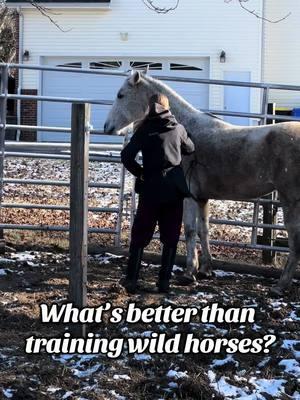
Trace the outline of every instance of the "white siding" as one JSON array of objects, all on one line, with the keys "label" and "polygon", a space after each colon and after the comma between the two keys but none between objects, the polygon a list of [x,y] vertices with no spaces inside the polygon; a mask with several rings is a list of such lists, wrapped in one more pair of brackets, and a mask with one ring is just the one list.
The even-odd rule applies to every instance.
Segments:
[{"label": "white siding", "polygon": [[[291,11],[291,15],[286,19],[276,24],[264,22],[265,39],[264,60],[264,66],[263,81],[270,82],[287,84],[300,85],[300,0],[265,0],[265,14],[267,18],[275,20],[284,16]],[[300,92],[275,91],[271,91],[271,100],[281,106],[293,107],[300,106]]]},{"label": "white siding", "polygon": [[[89,57],[126,56],[203,57],[210,57],[210,78],[215,79],[223,79],[224,71],[251,71],[251,81],[261,81],[261,21],[242,10],[236,2],[226,3],[222,0],[182,0],[178,9],[174,12],[166,14],[157,14],[147,9],[141,0],[111,0],[111,10],[107,11],[96,10],[58,10],[54,18],[66,32],[61,32],[44,17],[34,10],[23,10],[24,16],[24,41],[23,48],[30,51],[30,64],[38,64],[43,56],[85,56]],[[223,109],[223,87],[212,87],[210,91],[210,107],[214,109]],[[24,71],[23,88],[39,88],[38,74],[34,72]],[[259,96],[254,90],[251,99],[251,107],[253,111],[257,110],[259,103]],[[261,13],[261,0],[250,0],[249,5]],[[222,49],[226,50],[227,60],[225,64],[219,63],[219,55]],[[128,32],[128,41],[121,41],[120,32]]]}]

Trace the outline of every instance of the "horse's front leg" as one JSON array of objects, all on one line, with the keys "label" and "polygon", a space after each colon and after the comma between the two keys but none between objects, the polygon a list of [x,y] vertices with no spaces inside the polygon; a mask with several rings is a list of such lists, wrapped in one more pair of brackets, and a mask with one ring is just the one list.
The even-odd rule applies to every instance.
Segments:
[{"label": "horse's front leg", "polygon": [[206,278],[212,276],[212,259],[210,251],[209,240],[209,204],[208,200],[203,200],[198,203],[198,214],[197,225],[198,235],[200,239],[202,254],[200,266],[200,269],[198,273],[198,278]]},{"label": "horse's front leg", "polygon": [[184,201],[184,205],[183,218],[186,243],[187,256],[186,263],[186,270],[184,275],[182,279],[186,284],[191,283],[195,281],[199,266],[198,261],[198,254],[196,245],[197,227],[197,203],[191,198],[186,198]]}]

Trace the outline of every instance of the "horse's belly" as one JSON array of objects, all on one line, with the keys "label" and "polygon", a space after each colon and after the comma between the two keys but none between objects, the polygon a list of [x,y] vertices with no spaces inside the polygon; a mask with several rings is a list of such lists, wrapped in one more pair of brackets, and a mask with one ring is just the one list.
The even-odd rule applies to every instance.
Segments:
[{"label": "horse's belly", "polygon": [[224,200],[232,200],[249,199],[258,198],[271,192],[274,190],[274,185],[266,179],[266,177],[259,179],[254,179],[250,176],[239,179],[235,175],[235,180],[233,176],[218,176],[205,177],[206,184],[201,184],[201,197],[208,198]]}]

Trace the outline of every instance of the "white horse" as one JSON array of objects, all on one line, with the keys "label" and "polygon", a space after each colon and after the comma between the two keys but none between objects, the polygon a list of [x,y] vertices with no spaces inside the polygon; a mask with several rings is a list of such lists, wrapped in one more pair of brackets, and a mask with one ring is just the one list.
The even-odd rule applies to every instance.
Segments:
[{"label": "white horse", "polygon": [[[209,276],[212,272],[212,260],[209,247],[208,230],[208,199],[238,200],[258,198],[273,191],[278,190],[284,213],[285,223],[289,237],[289,258],[277,286],[272,291],[280,295],[289,286],[300,258],[300,122],[286,122],[274,125],[248,127],[232,125],[194,108],[167,85],[136,70],[125,81],[119,91],[105,124],[104,129],[107,134],[119,133],[130,124],[144,118],[148,111],[149,98],[154,94],[163,93],[169,98],[171,111],[179,122],[184,126],[195,144],[196,150],[194,156],[184,158],[183,166],[188,177],[189,185],[193,198],[185,199],[184,212],[184,221],[187,251],[187,265],[186,276],[192,280],[199,274]],[[203,253],[200,271],[196,246],[196,236],[198,232]]]}]

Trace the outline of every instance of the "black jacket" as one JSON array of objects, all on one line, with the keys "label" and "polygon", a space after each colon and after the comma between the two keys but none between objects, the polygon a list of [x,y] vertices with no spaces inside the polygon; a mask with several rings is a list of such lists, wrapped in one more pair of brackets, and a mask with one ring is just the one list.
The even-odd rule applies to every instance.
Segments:
[{"label": "black jacket", "polygon": [[[194,144],[188,136],[184,127],[178,123],[173,115],[159,104],[155,104],[151,109],[148,115],[142,123],[138,127],[128,144],[121,153],[121,159],[125,167],[134,175],[139,179],[143,178],[143,183],[138,181],[140,189],[138,192],[151,201],[166,202],[174,201],[179,198],[189,196],[189,192],[181,166],[181,155],[191,154],[194,150]],[[139,151],[142,151],[143,161],[143,167],[136,161],[136,157]]]}]

